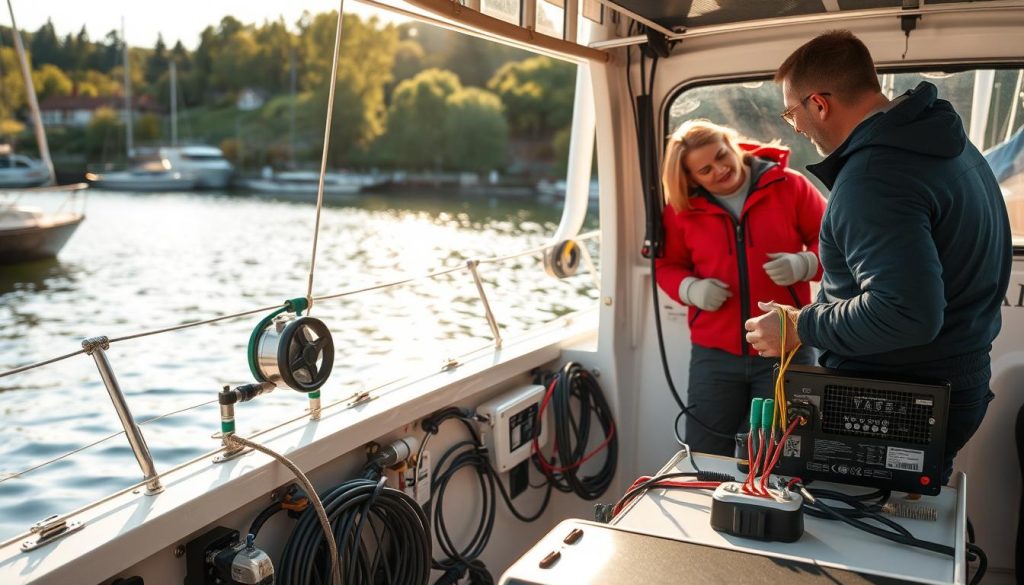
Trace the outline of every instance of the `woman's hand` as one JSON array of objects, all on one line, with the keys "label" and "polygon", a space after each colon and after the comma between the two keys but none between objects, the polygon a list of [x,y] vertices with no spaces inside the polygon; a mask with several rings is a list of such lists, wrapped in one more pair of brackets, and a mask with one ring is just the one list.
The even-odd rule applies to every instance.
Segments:
[{"label": "woman's hand", "polygon": [[712,278],[700,279],[691,277],[684,280],[680,287],[680,297],[684,303],[695,306],[704,310],[713,311],[718,310],[732,294],[727,284],[717,279]]}]

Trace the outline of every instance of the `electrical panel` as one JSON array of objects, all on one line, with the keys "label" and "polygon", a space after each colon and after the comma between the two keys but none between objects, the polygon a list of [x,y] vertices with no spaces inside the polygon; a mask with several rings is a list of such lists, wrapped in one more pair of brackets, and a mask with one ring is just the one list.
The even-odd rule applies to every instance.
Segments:
[{"label": "electrical panel", "polygon": [[[539,447],[544,447],[547,440],[550,424],[539,417],[541,405],[546,391],[546,387],[539,385],[529,385],[512,390],[479,406],[475,411],[488,420],[489,429],[485,436],[493,466],[500,473],[506,472],[516,465],[528,459],[531,455],[533,438],[536,432]],[[543,419],[550,419],[546,410]]]},{"label": "electrical panel", "polygon": [[950,388],[948,384],[870,377],[862,373],[842,372],[796,365],[786,368],[784,387],[789,422],[800,417],[803,421],[785,442],[775,473],[790,476],[933,495],[940,492]]}]

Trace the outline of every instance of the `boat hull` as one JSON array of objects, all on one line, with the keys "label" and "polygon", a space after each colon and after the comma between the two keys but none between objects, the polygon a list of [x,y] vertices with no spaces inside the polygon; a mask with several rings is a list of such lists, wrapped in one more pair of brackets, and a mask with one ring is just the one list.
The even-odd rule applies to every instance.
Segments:
[{"label": "boat hull", "polygon": [[0,264],[10,264],[56,257],[59,252],[70,238],[84,218],[84,215],[75,215],[47,226],[29,227],[7,230],[0,230]]}]

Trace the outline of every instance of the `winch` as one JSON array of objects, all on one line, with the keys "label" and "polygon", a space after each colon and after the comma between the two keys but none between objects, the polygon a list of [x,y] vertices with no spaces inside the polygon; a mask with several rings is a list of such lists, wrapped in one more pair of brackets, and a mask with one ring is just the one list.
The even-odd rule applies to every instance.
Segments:
[{"label": "winch", "polygon": [[559,279],[570,277],[576,274],[580,263],[582,252],[579,244],[573,240],[564,240],[546,250],[543,256],[543,263],[546,273],[551,276]]},{"label": "winch", "polygon": [[[288,300],[284,306],[262,319],[251,334],[248,347],[249,366],[254,377],[260,382],[268,382],[278,385],[285,385],[295,390],[306,393],[314,392],[325,383],[332,370],[334,358],[334,345],[329,329],[321,320],[300,314],[308,307],[308,301],[302,298]],[[293,312],[294,316],[285,312]]]}]

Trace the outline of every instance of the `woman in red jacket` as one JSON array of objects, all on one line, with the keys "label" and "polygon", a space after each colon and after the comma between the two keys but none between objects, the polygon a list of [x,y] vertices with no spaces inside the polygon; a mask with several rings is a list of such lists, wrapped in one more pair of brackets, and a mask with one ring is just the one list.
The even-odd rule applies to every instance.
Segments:
[{"label": "woman in red jacket", "polygon": [[[821,277],[817,255],[819,230],[826,200],[806,178],[786,166],[790,151],[777,146],[740,142],[736,131],[704,120],[691,120],[681,125],[673,134],[666,149],[662,178],[667,206],[664,211],[665,244],[663,257],[656,261],[657,284],[673,299],[689,306],[688,317],[692,346],[686,402],[700,421],[687,420],[684,437],[691,450],[732,456],[735,444],[730,436],[746,430],[750,401],[754,397],[773,397],[773,368],[777,360],[760,357],[745,340],[744,321],[760,312],[756,302],[773,300],[800,307],[810,302],[810,281]],[[802,347],[793,363],[812,363],[814,350]]]}]

